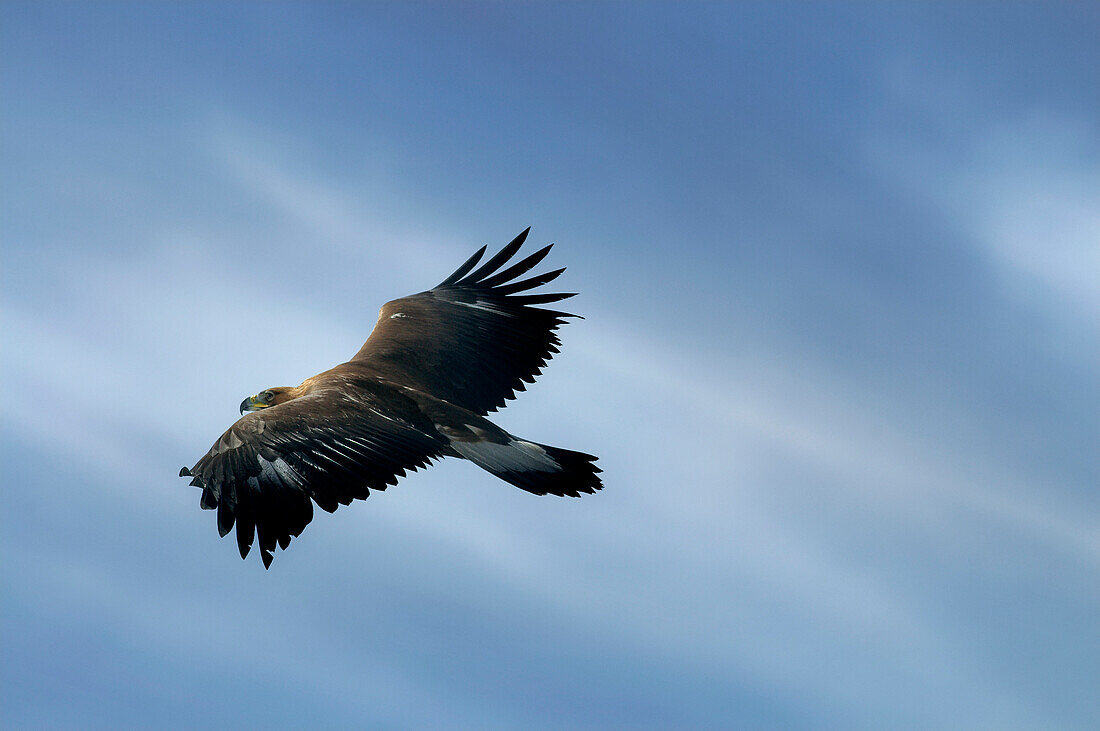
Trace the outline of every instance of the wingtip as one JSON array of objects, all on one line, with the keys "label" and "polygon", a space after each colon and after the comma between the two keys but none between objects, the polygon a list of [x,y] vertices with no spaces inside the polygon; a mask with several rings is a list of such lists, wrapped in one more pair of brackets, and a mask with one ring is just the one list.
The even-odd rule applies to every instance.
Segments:
[{"label": "wingtip", "polygon": [[239,552],[242,559],[246,559],[253,545],[254,535],[251,531],[242,531],[242,528],[238,520],[236,535]]},{"label": "wingtip", "polygon": [[190,469],[186,467],[181,467],[178,477],[192,477],[194,476]]},{"label": "wingtip", "polygon": [[531,230],[531,226],[530,225],[514,238],[510,245],[514,245],[517,251],[525,242]]},{"label": "wingtip", "polygon": [[481,247],[454,272],[436,287],[440,287],[452,285],[466,275],[481,259],[487,249],[487,244]]}]

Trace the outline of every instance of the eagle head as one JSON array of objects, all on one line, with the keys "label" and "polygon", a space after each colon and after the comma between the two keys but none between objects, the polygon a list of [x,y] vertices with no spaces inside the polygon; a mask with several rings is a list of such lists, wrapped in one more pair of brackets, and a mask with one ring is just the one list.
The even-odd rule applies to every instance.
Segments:
[{"label": "eagle head", "polygon": [[293,398],[289,387],[274,387],[262,391],[243,400],[240,406],[240,413],[255,411],[271,407],[277,405]]}]

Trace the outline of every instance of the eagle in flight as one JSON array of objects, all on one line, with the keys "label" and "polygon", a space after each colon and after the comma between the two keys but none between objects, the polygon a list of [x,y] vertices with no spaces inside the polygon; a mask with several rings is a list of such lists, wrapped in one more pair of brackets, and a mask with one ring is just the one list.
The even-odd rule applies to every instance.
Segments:
[{"label": "eagle in flight", "polygon": [[576,315],[534,306],[559,301],[576,293],[528,293],[558,277],[565,268],[517,280],[548,256],[551,244],[501,270],[520,250],[529,228],[475,270],[485,252],[484,246],[444,281],[427,291],[385,303],[372,334],[350,360],[303,381],[300,385],[267,388],[241,402],[241,413],[248,412],[228,429],[193,467],[179,472],[202,490],[200,507],[217,511],[217,525],[222,538],[235,527],[241,558],[247,557],[255,537],[264,566],[269,568],[276,545],[285,550],[313,518],[313,503],[328,512],[396,483],[399,476],[446,456],[466,459],[511,484],[536,495],[577,496],[602,489],[595,456],[519,439],[484,418],[532,382],[561,344],[554,330]]}]

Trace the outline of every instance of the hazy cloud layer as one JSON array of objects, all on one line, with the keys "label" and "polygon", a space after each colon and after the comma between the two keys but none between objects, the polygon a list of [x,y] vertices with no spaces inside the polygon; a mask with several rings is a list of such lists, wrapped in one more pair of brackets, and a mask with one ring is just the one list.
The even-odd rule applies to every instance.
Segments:
[{"label": "hazy cloud layer", "polygon": [[[1100,247],[1096,16],[1091,10],[902,8],[582,6],[83,6],[9,3],[1,39],[4,106],[2,247],[3,429],[3,717],[10,726],[426,726],[1087,727],[1097,713],[1100,589],[1100,380]],[[235,416],[241,397],[266,386],[295,383],[355,353],[384,301],[432,286],[482,243],[499,246],[530,223],[576,297],[562,355],[497,421],[515,434],[600,455],[608,489],[581,500],[537,499],[451,459],[361,503],[318,518],[269,571],[240,559],[175,471],[198,457]]]}]

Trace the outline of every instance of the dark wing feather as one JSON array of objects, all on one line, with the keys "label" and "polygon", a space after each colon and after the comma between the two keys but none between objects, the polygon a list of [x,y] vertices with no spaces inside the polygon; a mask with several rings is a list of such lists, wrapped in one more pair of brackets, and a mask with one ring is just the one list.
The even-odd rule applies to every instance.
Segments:
[{"label": "dark wing feather", "polygon": [[385,378],[423,390],[436,397],[482,415],[501,407],[536,377],[561,344],[554,330],[574,315],[530,306],[572,297],[574,293],[517,294],[548,283],[561,274],[564,268],[515,281],[546,258],[551,244],[497,273],[519,251],[530,229],[526,230],[472,273],[467,274],[480,261],[484,247],[433,290],[389,302],[382,309],[373,333],[353,359]]},{"label": "dark wing feather", "polygon": [[236,526],[236,539],[243,559],[257,540],[264,565],[269,567],[276,544],[285,550],[292,537],[298,536],[313,517],[313,502],[329,513],[355,499],[365,499],[371,489],[383,490],[408,471],[424,466],[440,455],[447,442],[409,399],[394,391],[377,387],[344,385],[341,389],[326,389],[244,417],[230,427],[193,469],[180,472],[193,477],[191,484],[202,488],[201,507],[217,510],[218,530],[223,537]]}]

